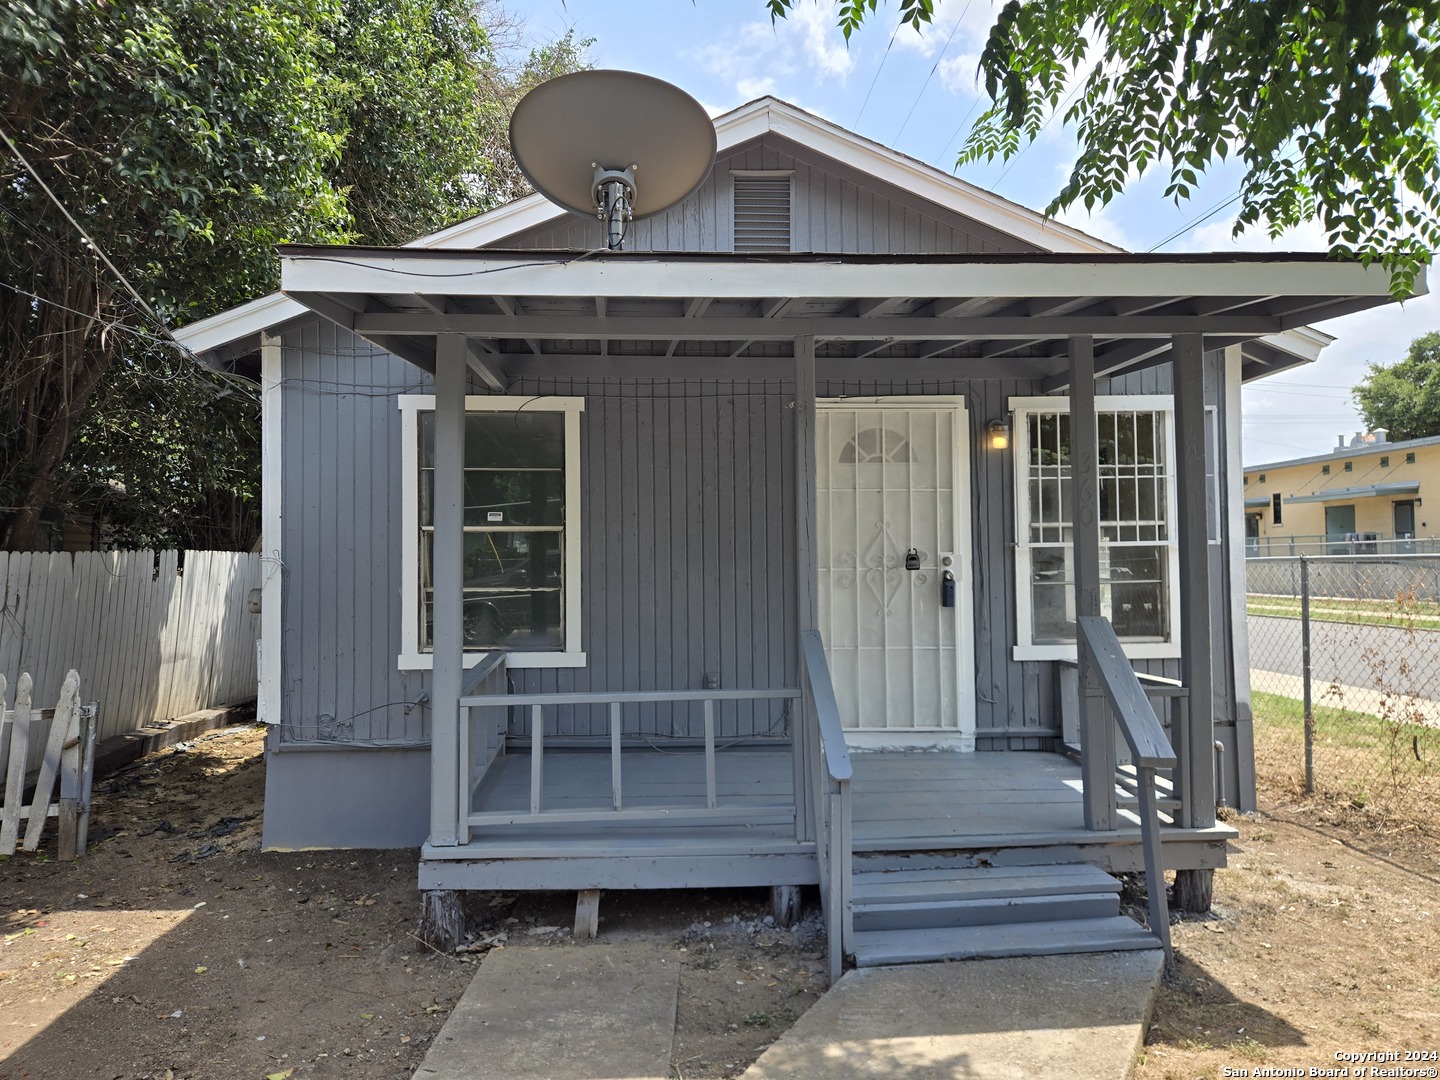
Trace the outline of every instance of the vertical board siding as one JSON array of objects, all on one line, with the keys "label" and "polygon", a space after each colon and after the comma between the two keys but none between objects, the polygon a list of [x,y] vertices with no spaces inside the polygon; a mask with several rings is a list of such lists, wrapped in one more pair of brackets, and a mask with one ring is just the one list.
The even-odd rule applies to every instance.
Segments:
[{"label": "vertical board siding", "polygon": [[278,540],[285,578],[281,634],[281,736],[283,741],[415,743],[428,739],[428,712],[416,701],[429,680],[420,673],[399,671],[401,600],[400,562],[401,532],[400,415],[395,401],[399,394],[432,392],[430,378],[409,364],[319,319],[283,335],[281,377],[283,534]]},{"label": "vertical board siding", "polygon": [[[787,381],[526,378],[509,389],[514,396],[581,396],[587,404],[581,421],[584,669],[511,669],[516,692],[699,689],[712,673],[723,688],[795,685],[798,667],[794,637],[793,390]],[[400,590],[400,421],[395,395],[432,390],[428,378],[406,363],[318,322],[287,335],[284,362],[285,481],[283,699],[285,738],[304,741],[418,743],[429,737],[426,709],[413,704],[428,684],[428,673],[398,671],[402,602]],[[968,404],[972,502],[968,513],[976,603],[973,678],[980,749],[1048,748],[1058,723],[1054,664],[1015,661],[1014,471],[1011,454],[990,452],[982,436],[987,420],[1007,414],[1011,397],[1037,394],[1039,385],[1028,381],[822,381],[820,396],[963,395]],[[647,737],[696,736],[701,730],[700,708],[647,705],[626,710],[625,731]],[[785,733],[788,714],[779,703],[725,703],[716,712],[721,737]],[[602,737],[609,729],[603,707],[556,710],[546,721],[550,735]],[[1169,393],[1169,368],[1164,365],[1101,381],[1099,393]],[[1217,717],[1229,717],[1234,672],[1218,672]],[[1174,678],[1177,661],[1141,661],[1140,669]],[[1220,369],[1207,358],[1207,400],[1218,400]],[[1229,656],[1226,621],[1217,618],[1216,656]],[[514,733],[527,732],[529,716],[515,718]]]},{"label": "vertical board siding", "polygon": [[[777,381],[690,381],[527,379],[511,389],[517,396],[583,396],[581,471],[584,572],[582,641],[589,661],[584,669],[510,670],[517,692],[700,689],[710,674],[725,688],[792,687],[799,675],[785,634],[793,624],[794,549],[782,542],[784,504],[765,481],[793,470],[788,385]],[[695,737],[703,731],[699,705],[626,707],[626,735]],[[718,737],[785,733],[784,703],[726,703],[716,706]],[[547,716],[547,734],[602,736],[608,729],[604,707],[577,707]],[[529,716],[516,716],[512,732],[527,733]]]},{"label": "vertical board siding", "polygon": [[[664,213],[632,224],[624,246],[631,251],[734,251],[733,171],[773,171],[790,173],[792,180],[790,251],[803,252],[890,253],[977,253],[1039,250],[1034,246],[857,171],[772,133],[719,157],[708,179],[688,200]],[[548,223],[501,240],[493,246],[508,249],[588,250],[604,246],[603,228],[597,220],[568,213]]]},{"label": "vertical board siding", "polygon": [[144,551],[63,553],[0,552],[0,673],[6,674],[11,687],[22,670],[33,675],[37,705],[57,698],[66,671],[73,668],[81,674],[81,701],[98,700],[101,739],[206,708],[246,701],[256,697],[258,617],[248,610],[248,593],[261,586],[264,569],[260,555],[232,552],[186,551],[182,571],[179,553]]}]

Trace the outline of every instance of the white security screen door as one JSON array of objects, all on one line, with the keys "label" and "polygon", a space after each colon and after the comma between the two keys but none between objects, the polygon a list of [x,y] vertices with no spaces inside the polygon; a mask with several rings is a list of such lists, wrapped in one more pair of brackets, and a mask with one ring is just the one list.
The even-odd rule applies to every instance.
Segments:
[{"label": "white security screen door", "polygon": [[859,745],[934,743],[972,750],[974,731],[973,679],[962,677],[961,658],[971,656],[971,592],[968,523],[968,423],[962,401],[900,398],[821,402],[817,410],[818,582],[819,618],[842,720],[850,739]]}]

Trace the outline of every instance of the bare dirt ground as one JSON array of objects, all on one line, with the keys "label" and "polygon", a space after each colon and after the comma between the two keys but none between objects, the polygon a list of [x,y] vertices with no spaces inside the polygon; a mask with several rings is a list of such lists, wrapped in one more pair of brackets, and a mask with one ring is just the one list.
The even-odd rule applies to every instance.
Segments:
[{"label": "bare dirt ground", "polygon": [[[408,1080],[491,944],[566,942],[574,915],[574,895],[477,894],[468,901],[476,951],[460,956],[439,956],[413,937],[419,908],[415,852],[262,853],[259,849],[264,770],[259,729],[243,728],[206,737],[181,750],[160,752],[96,786],[88,857],[64,865],[45,852],[0,860],[0,1080],[245,1080],[344,1077],[354,1080]],[[675,1075],[686,1077],[730,1076],[742,1070],[825,989],[821,936],[813,918],[793,933],[766,923],[765,892],[725,889],[711,893],[605,895],[600,929],[652,932],[673,942],[682,971]]]},{"label": "bare dirt ground", "polygon": [[[1160,996],[1137,1074],[1139,1080],[1187,1080],[1194,1077],[1263,1075],[1259,1069],[1301,1069],[1297,1075],[1328,1075],[1309,1071],[1348,1067],[1337,1055],[1378,1052],[1402,1055],[1381,1067],[1428,1070],[1387,1075],[1435,1076],[1440,1054],[1440,846],[1420,834],[1346,831],[1332,824],[1320,829],[1278,807],[1275,813],[1231,819],[1242,835],[1232,846],[1227,869],[1217,872],[1212,917],[1187,919],[1172,927],[1178,963]],[[1405,1052],[1421,1056],[1406,1062]]]},{"label": "bare dirt ground", "polygon": [[[0,861],[0,1080],[260,1080],[266,1078],[408,1079],[490,945],[565,943],[573,916],[573,895],[478,895],[470,899],[476,952],[440,957],[415,940],[415,855],[408,852],[261,853],[259,839],[263,770],[260,732],[249,727],[208,737],[183,750],[163,752],[98,785],[89,856],[64,865],[43,853]],[[1176,924],[1177,969],[1162,993],[1137,1076],[1142,1080],[1222,1076],[1225,1069],[1337,1067],[1336,1053],[1440,1051],[1440,845],[1421,835],[1311,827],[1280,816],[1240,818],[1230,868],[1217,874],[1214,915]],[[821,937],[813,915],[794,933],[766,923],[765,893],[737,890],[706,893],[605,894],[600,933],[644,932],[672,942],[683,971],[673,1075],[679,1079],[736,1076],[813,1002],[825,986]]]}]

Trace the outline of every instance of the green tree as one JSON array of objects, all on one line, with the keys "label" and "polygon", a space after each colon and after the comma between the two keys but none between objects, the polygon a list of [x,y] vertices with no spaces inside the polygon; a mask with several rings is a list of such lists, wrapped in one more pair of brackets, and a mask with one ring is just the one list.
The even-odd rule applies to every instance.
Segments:
[{"label": "green tree", "polygon": [[[1012,156],[1036,137],[1057,111],[1075,130],[1080,150],[1067,181],[1047,209],[1051,214],[1077,203],[1102,206],[1151,165],[1168,171],[1167,196],[1187,201],[1204,173],[1231,158],[1242,163],[1236,232],[1261,224],[1274,236],[1312,218],[1324,226],[1334,254],[1381,261],[1394,272],[1397,294],[1406,290],[1440,243],[1440,8],[1436,0],[1272,0],[1010,0],[1000,9],[978,63],[992,106],[975,122],[959,162]],[[837,0],[840,24],[846,35],[876,10],[877,0]],[[934,0],[900,0],[900,18],[918,29],[933,17]],[[767,0],[772,17],[784,16],[796,0]]]},{"label": "green tree", "polygon": [[[496,146],[509,110],[492,107],[497,89],[517,85],[550,60],[536,53],[517,65],[498,54],[471,0],[146,0],[118,5],[89,0],[22,0],[0,14],[0,148],[0,509],[5,547],[46,547],[44,511],[78,502],[103,506],[125,541],[193,544],[228,535],[241,547],[253,533],[258,485],[258,411],[252,393],[178,356],[163,330],[273,290],[278,269],[272,248],[282,241],[397,243],[483,209],[493,201]],[[134,300],[55,202],[73,215],[144,299]],[[561,63],[581,67],[586,43],[566,39]]]},{"label": "green tree", "polygon": [[1369,430],[1384,428],[1392,441],[1440,435],[1440,332],[1432,332],[1412,340],[1405,358],[1387,366],[1371,363],[1364,379],[1351,389],[1355,402]]}]

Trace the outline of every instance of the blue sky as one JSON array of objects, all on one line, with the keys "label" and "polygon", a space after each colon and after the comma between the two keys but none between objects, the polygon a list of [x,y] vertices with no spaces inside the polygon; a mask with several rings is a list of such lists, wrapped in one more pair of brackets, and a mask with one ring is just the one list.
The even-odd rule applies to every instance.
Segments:
[{"label": "blue sky", "polygon": [[[716,114],[769,93],[946,171],[953,171],[958,148],[982,104],[983,90],[975,84],[976,59],[998,6],[993,0],[938,0],[936,22],[922,34],[895,26],[897,4],[882,3],[876,16],[847,43],[834,24],[834,4],[799,0],[791,17],[772,26],[762,0],[515,0],[508,8],[522,19],[532,42],[571,30],[596,40],[590,53],[597,66],[641,71],[677,84]],[[1363,427],[1348,393],[1372,362],[1389,363],[1403,357],[1412,338],[1440,327],[1440,299],[1430,297],[1316,325],[1338,338],[1316,364],[1245,387],[1244,457],[1248,465],[1323,452]],[[1060,220],[1134,251],[1324,250],[1324,237],[1317,228],[1300,229],[1273,244],[1264,234],[1231,239],[1238,174],[1228,167],[1212,175],[1191,201],[1178,207],[1163,198],[1164,176],[1151,170],[1099,214],[1065,213]],[[1042,208],[1060,188],[1075,152],[1072,135],[1056,120],[1034,145],[1010,162],[964,167],[961,178],[1025,205]]]}]

